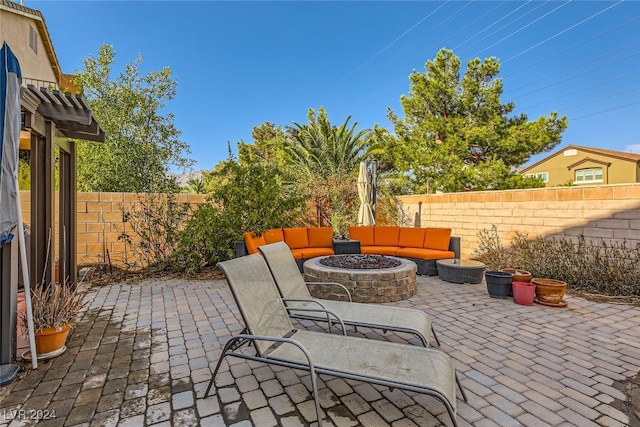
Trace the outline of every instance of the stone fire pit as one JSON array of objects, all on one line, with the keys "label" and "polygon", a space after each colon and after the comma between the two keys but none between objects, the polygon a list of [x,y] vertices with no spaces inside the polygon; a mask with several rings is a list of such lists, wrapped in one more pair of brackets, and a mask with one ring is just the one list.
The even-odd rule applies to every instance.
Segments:
[{"label": "stone fire pit", "polygon": [[[416,294],[416,275],[417,267],[414,262],[401,258],[376,255],[335,255],[312,258],[304,262],[304,279],[308,282],[337,282],[348,288],[351,293],[354,302],[376,303],[393,302],[409,298]],[[338,288],[324,285],[312,285],[308,287],[314,297],[326,299],[343,299],[344,294]],[[368,268],[360,268],[366,264]],[[325,262],[332,265],[324,265]]]}]

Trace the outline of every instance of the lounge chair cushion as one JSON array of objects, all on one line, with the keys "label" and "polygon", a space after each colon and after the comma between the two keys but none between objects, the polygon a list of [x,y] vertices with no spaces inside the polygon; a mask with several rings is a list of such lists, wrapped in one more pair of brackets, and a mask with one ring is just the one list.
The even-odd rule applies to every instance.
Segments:
[{"label": "lounge chair cushion", "polygon": [[308,243],[310,248],[333,248],[333,229],[330,227],[311,227],[307,229],[308,233]]},{"label": "lounge chair cushion", "polygon": [[399,241],[399,237],[400,227],[394,226],[375,226],[374,229],[375,246],[398,246]]},{"label": "lounge chair cushion", "polygon": [[300,249],[309,247],[307,228],[284,228],[284,240],[291,249]]},{"label": "lounge chair cushion", "polygon": [[451,229],[447,228],[425,228],[425,238],[423,247],[429,249],[433,249],[445,251],[449,249],[451,233]]},{"label": "lounge chair cushion", "polygon": [[349,238],[355,240],[360,241],[361,246],[372,246],[375,244],[374,235],[374,226],[358,226],[354,227],[349,227]]},{"label": "lounge chair cushion", "polygon": [[404,227],[400,229],[399,238],[399,246],[403,247],[422,248],[425,238],[425,228],[414,228]]},{"label": "lounge chair cushion", "polygon": [[248,254],[253,254],[258,253],[258,246],[266,244],[265,236],[264,234],[259,237],[256,236],[254,232],[245,232],[243,235]]},{"label": "lounge chair cushion", "polygon": [[273,228],[275,229],[270,229],[265,232],[264,234],[265,240],[267,244],[279,242],[284,241],[284,234],[282,229],[280,228]]}]

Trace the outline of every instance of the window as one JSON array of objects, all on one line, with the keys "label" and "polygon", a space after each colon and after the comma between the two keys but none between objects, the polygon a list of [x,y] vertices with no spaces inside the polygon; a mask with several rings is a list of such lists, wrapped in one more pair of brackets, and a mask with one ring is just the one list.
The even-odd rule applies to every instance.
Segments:
[{"label": "window", "polygon": [[36,30],[31,26],[29,26],[29,45],[33,51],[37,54],[38,52],[38,38]]},{"label": "window", "polygon": [[602,168],[591,168],[587,169],[581,169],[575,171],[575,183],[589,183],[602,182],[603,179]]},{"label": "window", "polygon": [[548,183],[549,181],[549,176],[548,172],[542,172],[538,173],[534,173],[528,174],[523,175],[526,177],[537,178],[541,178],[544,183]]}]

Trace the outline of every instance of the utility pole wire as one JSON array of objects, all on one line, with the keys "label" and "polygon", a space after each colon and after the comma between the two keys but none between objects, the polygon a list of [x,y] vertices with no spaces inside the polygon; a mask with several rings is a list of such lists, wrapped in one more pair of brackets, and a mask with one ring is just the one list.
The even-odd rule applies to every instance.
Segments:
[{"label": "utility pole wire", "polygon": [[503,61],[501,61],[501,65],[524,54],[529,51],[534,49],[561,35],[566,32],[571,30],[601,14],[621,4],[625,0],[620,0],[615,4],[610,6],[602,10],[597,13],[592,15],[554,35],[538,43]]}]

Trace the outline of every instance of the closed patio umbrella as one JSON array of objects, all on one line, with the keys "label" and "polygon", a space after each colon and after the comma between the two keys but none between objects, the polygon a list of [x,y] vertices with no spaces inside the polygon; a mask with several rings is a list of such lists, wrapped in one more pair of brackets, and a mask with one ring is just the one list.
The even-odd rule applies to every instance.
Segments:
[{"label": "closed patio umbrella", "polygon": [[375,220],[372,213],[370,196],[371,192],[371,184],[367,170],[366,163],[361,161],[357,183],[358,194],[360,201],[360,206],[358,214],[358,225],[368,226],[369,225],[375,225]]},{"label": "closed patio umbrella", "polygon": [[[17,178],[18,168],[19,143],[21,123],[20,89],[22,78],[19,62],[5,41],[0,51],[0,245],[11,242],[14,237],[13,233],[17,231],[20,250],[29,332],[29,339],[32,354],[36,354],[32,313],[29,279],[27,271],[26,250]],[[15,289],[2,289],[0,302],[2,311],[11,312],[11,316],[15,316],[15,307],[8,299],[15,297]],[[0,371],[5,377],[0,379],[4,383],[11,380],[13,369],[10,365],[5,364]],[[33,368],[37,368],[37,358],[33,357],[32,364]],[[3,328],[2,334],[14,333]],[[8,340],[2,339],[3,345]]]}]

